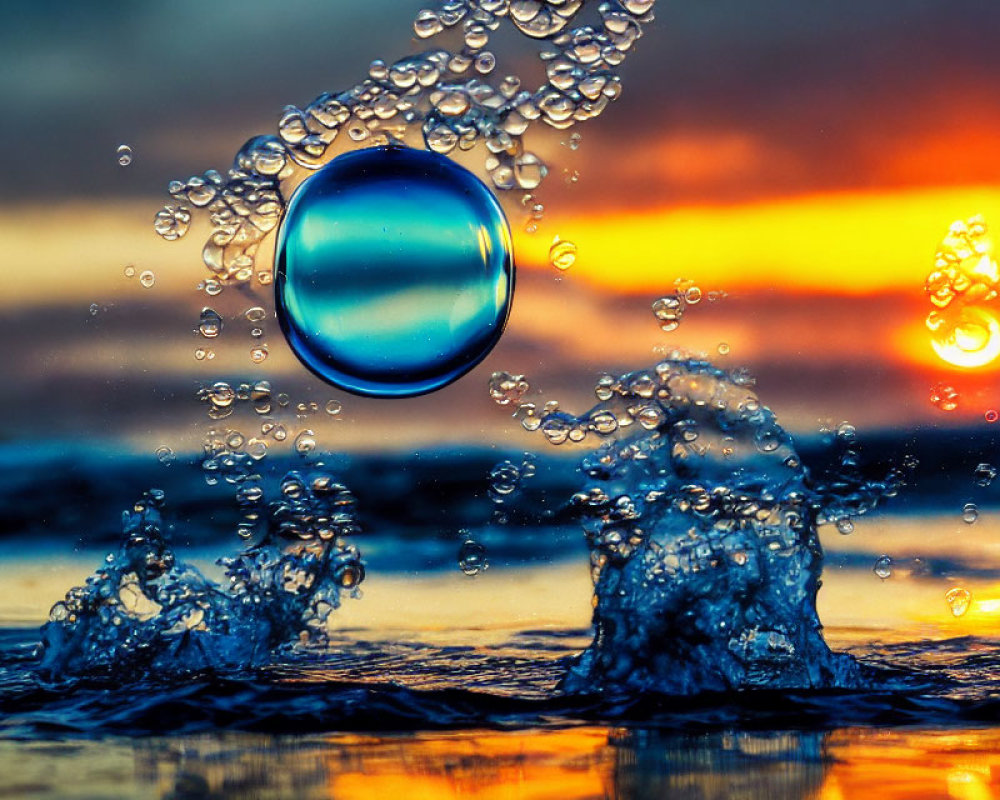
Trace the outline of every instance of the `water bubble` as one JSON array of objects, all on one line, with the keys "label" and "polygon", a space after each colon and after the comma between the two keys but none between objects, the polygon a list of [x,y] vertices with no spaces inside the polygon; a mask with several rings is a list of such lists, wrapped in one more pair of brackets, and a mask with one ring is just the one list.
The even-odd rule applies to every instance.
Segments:
[{"label": "water bubble", "polygon": [[581,134],[577,132],[573,132],[568,138],[566,143],[569,148],[574,151],[578,149],[582,140]]},{"label": "water bubble", "polygon": [[950,412],[958,409],[959,399],[959,393],[954,387],[948,384],[940,383],[933,386],[930,391],[929,398],[931,403],[943,411]]},{"label": "water bubble", "polygon": [[975,503],[966,503],[963,508],[962,519],[967,524],[973,524],[979,519],[979,510]]},{"label": "water bubble", "polygon": [[489,381],[489,395],[499,406],[506,406],[520,403],[521,399],[530,387],[523,375],[515,375],[503,371],[493,372]]},{"label": "water bubble", "polygon": [[947,591],[945,598],[950,608],[952,614],[956,617],[961,617],[967,612],[971,603],[972,596],[970,591],[961,587],[954,587]]},{"label": "water bubble", "polygon": [[654,301],[652,305],[652,309],[654,316],[659,323],[662,330],[669,332],[675,330],[679,325],[683,315],[684,307],[680,299],[675,295],[668,295]]},{"label": "water bubble", "polygon": [[256,346],[251,349],[250,354],[252,362],[259,364],[266,360],[268,354],[268,350],[266,346]]},{"label": "water bubble", "polygon": [[414,22],[414,31],[417,37],[422,39],[431,37],[439,33],[443,30],[443,25],[437,13],[432,10],[425,9],[418,12]]},{"label": "water bubble", "polygon": [[127,265],[123,271],[125,277],[130,278],[134,277],[136,273],[136,268],[132,265]]},{"label": "water bubble", "polygon": [[210,296],[216,296],[220,294],[223,288],[222,284],[218,281],[214,279],[207,279],[198,287],[203,290]]},{"label": "water bubble", "polygon": [[995,467],[988,463],[981,463],[974,469],[973,477],[975,484],[981,487],[989,487],[997,476],[997,471]]},{"label": "water bubble", "polygon": [[255,306],[247,309],[244,313],[244,318],[251,323],[261,322],[266,319],[266,312],[264,308],[259,306]]},{"label": "water bubble", "polygon": [[342,410],[342,405],[339,401],[333,400],[329,400],[324,407],[327,414],[331,416],[336,416],[340,414]]},{"label": "water bubble", "polygon": [[836,527],[839,533],[843,535],[848,535],[854,532],[855,528],[854,522],[848,517],[842,517],[836,521]]},{"label": "water bubble", "polygon": [[92,316],[96,316],[99,311],[99,305],[96,303],[92,303],[89,308],[89,314]]},{"label": "water bubble", "polygon": [[206,307],[202,311],[200,315],[198,330],[201,336],[211,339],[218,337],[222,330],[223,326],[223,321],[221,317],[217,312],[210,308]]},{"label": "water bubble", "polygon": [[286,440],[287,436],[287,431],[284,426],[280,424],[276,424],[271,431],[272,437],[277,441],[282,441]]},{"label": "water bubble", "polygon": [[717,351],[721,355],[728,355],[730,352],[730,344],[723,342],[718,345]]},{"label": "water bubble", "polygon": [[877,558],[872,571],[883,581],[890,577],[892,573],[892,559],[886,555],[882,555]]},{"label": "water bubble", "polygon": [[475,69],[481,74],[488,74],[493,71],[496,65],[496,58],[494,54],[485,50],[479,54],[474,61]]},{"label": "water bubble", "polygon": [[154,231],[167,241],[174,241],[184,236],[190,227],[191,219],[191,211],[186,207],[182,206],[166,205],[154,216]]},{"label": "water bubble", "polygon": [[994,409],[989,409],[984,412],[984,418],[987,423],[993,423],[997,422],[1000,417],[1000,412]]},{"label": "water bubble", "polygon": [[488,569],[487,551],[485,547],[470,538],[465,540],[460,547],[458,555],[458,563],[459,567],[464,574],[471,577],[475,576]]},{"label": "water bubble", "polygon": [[159,462],[164,465],[168,465],[174,462],[175,458],[175,453],[169,446],[161,445],[153,452]]},{"label": "water bubble", "polygon": [[[302,183],[291,201],[279,235],[277,262],[277,306],[279,322],[298,358],[322,379],[353,392],[377,396],[407,396],[435,390],[465,374],[490,351],[502,332],[509,311],[513,280],[510,233],[501,208],[491,193],[476,177],[441,155],[392,145],[343,154]],[[349,236],[314,237],[317,227],[351,231]],[[408,191],[397,191],[404,181]]]},{"label": "water bubble", "polygon": [[133,152],[131,147],[126,144],[122,144],[117,147],[116,154],[119,165],[124,167],[130,165],[133,160]]},{"label": "water bubble", "polygon": [[549,259],[552,266],[561,271],[568,270],[575,263],[577,255],[577,246],[573,242],[561,239],[557,236],[550,247],[549,254]]},{"label": "water bubble", "polygon": [[139,283],[145,288],[151,288],[155,283],[155,276],[153,272],[149,270],[144,270],[139,276]]},{"label": "water bubble", "polygon": [[314,432],[311,430],[303,430],[297,434],[293,441],[293,447],[298,454],[304,456],[313,452],[317,445]]}]

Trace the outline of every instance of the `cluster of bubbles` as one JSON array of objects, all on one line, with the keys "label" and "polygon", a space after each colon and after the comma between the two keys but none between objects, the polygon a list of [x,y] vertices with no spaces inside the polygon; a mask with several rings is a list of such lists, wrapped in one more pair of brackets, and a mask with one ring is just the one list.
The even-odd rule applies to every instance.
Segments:
[{"label": "cluster of bubbles", "polygon": [[[686,308],[699,304],[704,297],[713,302],[727,297],[725,291],[714,291],[706,293],[692,280],[680,278],[674,280],[674,290],[654,301],[652,305],[652,311],[658,323],[663,330],[669,332],[676,330],[679,326]],[[727,353],[729,345],[724,345]]]},{"label": "cluster of bubbles", "polygon": [[1000,357],[1000,324],[996,312],[1000,274],[994,254],[994,245],[982,216],[976,216],[966,220],[953,223],[936,253],[934,268],[925,281],[924,290],[934,308],[926,316],[926,325],[931,334],[931,343],[936,353],[945,361],[963,367],[981,367]]},{"label": "cluster of bubbles", "polygon": [[352,494],[328,473],[302,474],[292,471],[281,482],[279,500],[265,506],[262,495],[253,502],[260,515],[259,534],[239,555],[218,562],[225,568],[226,584],[219,586],[177,558],[170,546],[161,513],[165,493],[153,489],[123,515],[122,544],[83,586],[73,588],[50,611],[49,621],[43,628],[42,674],[54,678],[85,674],[93,678],[104,674],[117,680],[147,677],[151,674],[254,667],[264,664],[283,648],[325,641],[328,620],[345,590],[356,594],[365,574],[360,554],[346,539],[358,532]]},{"label": "cluster of bubbles", "polygon": [[[278,225],[286,205],[287,181],[325,164],[331,144],[343,134],[355,145],[383,144],[419,136],[423,146],[441,155],[485,145],[484,167],[494,187],[499,191],[537,189],[549,171],[544,161],[525,147],[524,135],[537,122],[561,131],[600,115],[622,92],[621,78],[617,71],[653,16],[654,0],[609,0],[598,7],[599,22],[571,26],[583,0],[447,0],[418,14],[413,27],[418,38],[425,41],[449,31],[460,31],[463,45],[453,52],[439,47],[389,63],[377,59],[371,64],[367,78],[344,92],[322,94],[303,108],[287,105],[278,122],[277,135],[256,135],[243,145],[225,176],[214,170],[168,185],[171,202],[156,214],[155,230],[166,239],[177,239],[188,231],[193,210],[205,209],[214,228],[201,254],[205,264],[218,284],[243,283],[253,279],[255,255],[262,239]],[[496,76],[497,57],[489,48],[491,36],[505,20],[525,36],[542,41],[540,56],[545,69],[545,83],[531,90],[514,74]],[[256,275],[261,282],[271,279],[269,270]]]},{"label": "cluster of bubbles", "polygon": [[755,686],[784,687],[850,686],[858,679],[853,660],[831,653],[822,638],[815,603],[823,557],[816,526],[834,523],[842,533],[853,530],[852,520],[898,492],[914,462],[890,470],[876,480],[862,474],[854,427],[838,425],[834,439],[836,469],[823,476],[809,474],[795,451],[792,440],[750,388],[752,382],[743,370],[727,372],[676,350],[653,368],[599,380],[594,390],[600,402],[584,414],[572,415],[549,404],[530,424],[554,444],[596,436],[604,442],[582,460],[581,467],[589,482],[573,498],[588,539],[595,590],[595,640],[566,676],[563,687],[573,692],[607,688],[678,693]]}]

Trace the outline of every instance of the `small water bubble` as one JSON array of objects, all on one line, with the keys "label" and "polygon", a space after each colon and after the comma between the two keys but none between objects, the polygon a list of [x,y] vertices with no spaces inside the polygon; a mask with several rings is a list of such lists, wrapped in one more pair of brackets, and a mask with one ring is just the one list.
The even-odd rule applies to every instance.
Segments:
[{"label": "small water bubble", "polygon": [[279,406],[283,407],[287,407],[290,402],[290,396],[286,393],[279,393],[276,398]]},{"label": "small water bubble", "polygon": [[988,463],[981,463],[975,468],[973,476],[975,484],[981,487],[989,487],[997,476],[997,471],[995,467]]},{"label": "small water bubble", "polygon": [[155,214],[154,221],[154,229],[165,241],[174,241],[184,236],[189,229],[191,221],[191,210],[184,206],[166,205]]},{"label": "small water bubble", "polygon": [[952,412],[958,408],[959,400],[959,393],[954,387],[948,384],[940,383],[935,385],[931,388],[929,396],[930,402],[941,410],[947,412]]},{"label": "small water bubble", "polygon": [[306,456],[314,451],[317,445],[314,432],[311,430],[304,430],[297,434],[293,442],[294,449],[300,455]]},{"label": "small water bubble", "polygon": [[122,144],[117,147],[116,154],[119,165],[123,167],[130,165],[133,160],[133,152],[131,147],[126,144]]},{"label": "small water bubble", "polygon": [[136,268],[132,265],[127,265],[123,271],[125,277],[130,278],[134,277],[136,273]]},{"label": "small water bubble", "polygon": [[200,288],[204,290],[206,294],[213,297],[218,295],[222,292],[223,286],[218,280],[210,278],[205,280],[201,285]]},{"label": "small water bubble", "polygon": [[253,347],[250,352],[251,360],[255,363],[261,363],[266,360],[268,353],[267,346],[259,346]]},{"label": "small water bubble", "polygon": [[962,519],[967,524],[973,524],[979,519],[979,510],[975,503],[968,503],[963,506]]},{"label": "small water bubble", "polygon": [[324,407],[327,414],[331,416],[336,416],[340,414],[342,410],[342,405],[339,401],[333,400],[329,400]]},{"label": "small water bubble", "polygon": [[683,306],[679,298],[675,295],[667,295],[654,301],[652,305],[652,310],[655,317],[659,323],[662,330],[669,332],[676,330],[680,323],[683,313]]},{"label": "small water bubble", "polygon": [[492,52],[484,51],[479,54],[474,61],[475,69],[481,74],[488,74],[493,71],[496,65],[496,57]]},{"label": "small water bubble", "polygon": [[244,318],[251,323],[255,323],[264,321],[266,317],[266,312],[264,308],[259,306],[255,306],[247,309],[244,313]]},{"label": "small water bubble", "polygon": [[872,571],[883,581],[890,577],[892,573],[892,559],[887,555],[881,555],[876,560]]},{"label": "small water bubble", "polygon": [[970,591],[962,587],[953,587],[946,593],[945,598],[950,608],[952,614],[956,617],[961,617],[967,612],[971,602],[972,596]]},{"label": "small water bubble", "polygon": [[566,142],[566,146],[571,150],[577,150],[581,144],[582,138],[581,134],[577,132],[573,132],[568,138]]},{"label": "small water bubble", "polygon": [[836,527],[839,533],[843,535],[848,535],[854,532],[855,528],[854,522],[848,517],[842,517],[836,521]]},{"label": "small water bubble", "polygon": [[470,538],[465,540],[461,546],[458,555],[458,565],[464,574],[471,577],[475,576],[488,569],[487,551],[485,547]]},{"label": "small water bubble", "polygon": [[728,355],[730,352],[730,344],[723,342],[718,345],[717,351],[721,355]]},{"label": "small water bubble", "polygon": [[988,409],[984,414],[984,418],[987,423],[996,423],[1000,417],[1000,412],[994,409]]},{"label": "small water bubble", "polygon": [[207,306],[202,311],[200,315],[198,331],[202,337],[209,338],[215,338],[219,336],[223,327],[223,321],[221,317],[217,312]]},{"label": "small water bubble", "polygon": [[153,272],[149,270],[144,270],[139,276],[139,283],[145,288],[151,288],[155,283],[155,276]]},{"label": "small water bubble", "polygon": [[92,303],[89,308],[89,312],[91,316],[96,316],[99,311],[99,307],[97,303]]},{"label": "small water bubble", "polygon": [[568,270],[575,263],[577,255],[577,246],[573,242],[561,239],[557,236],[550,248],[549,255],[549,259],[552,266],[561,271]]},{"label": "small water bubble", "polygon": [[161,445],[153,452],[159,462],[164,465],[170,465],[175,459],[175,453],[169,446]]},{"label": "small water bubble", "polygon": [[286,429],[282,424],[278,424],[274,426],[271,432],[273,438],[277,441],[282,441],[286,440],[288,434]]}]

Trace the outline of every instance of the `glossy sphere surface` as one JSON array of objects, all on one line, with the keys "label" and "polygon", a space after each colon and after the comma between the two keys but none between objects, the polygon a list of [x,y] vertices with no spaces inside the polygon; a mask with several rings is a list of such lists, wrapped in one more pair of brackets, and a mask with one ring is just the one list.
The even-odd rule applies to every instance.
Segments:
[{"label": "glossy sphere surface", "polygon": [[340,156],[300,184],[290,202],[279,233],[276,258],[276,295],[278,319],[291,348],[305,365],[325,381],[361,395],[399,397],[431,392],[457,379],[484,358],[500,338],[508,315],[515,281],[509,224],[494,196],[478,178],[442,155],[396,145],[354,151]]}]

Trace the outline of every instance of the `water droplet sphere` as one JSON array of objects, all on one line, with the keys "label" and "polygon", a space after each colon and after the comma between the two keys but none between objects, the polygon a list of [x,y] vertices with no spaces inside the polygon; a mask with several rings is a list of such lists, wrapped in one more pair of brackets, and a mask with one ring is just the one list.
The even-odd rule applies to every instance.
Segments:
[{"label": "water droplet sphere", "polygon": [[279,323],[293,351],[308,368],[327,382],[357,394],[387,397],[411,396],[437,390],[468,372],[488,354],[502,333],[509,311],[514,283],[511,237],[506,219],[495,197],[477,177],[440,154],[398,146],[384,146],[355,151],[339,156],[301,184],[292,197],[280,229],[277,248],[276,304]]}]

